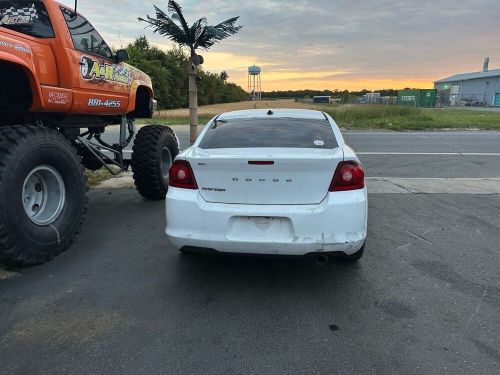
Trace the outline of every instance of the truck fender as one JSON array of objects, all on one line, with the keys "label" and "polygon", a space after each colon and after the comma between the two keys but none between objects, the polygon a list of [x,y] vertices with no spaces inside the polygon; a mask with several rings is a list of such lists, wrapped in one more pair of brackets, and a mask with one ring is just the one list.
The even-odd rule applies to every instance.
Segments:
[{"label": "truck fender", "polygon": [[36,110],[42,106],[42,94],[40,84],[36,78],[36,74],[34,74],[33,67],[29,65],[26,61],[19,57],[15,55],[8,53],[4,51],[0,51],[0,61],[8,62],[16,65],[21,67],[27,75],[29,80],[31,89],[33,102],[30,110]]},{"label": "truck fender", "polygon": [[132,83],[129,98],[129,102],[127,110],[127,113],[135,112],[136,108],[136,103],[137,93],[139,89],[139,88],[144,89],[146,89],[149,96],[149,99],[152,100],[154,96],[153,91],[150,85],[150,83],[144,81],[138,80],[134,80]]}]

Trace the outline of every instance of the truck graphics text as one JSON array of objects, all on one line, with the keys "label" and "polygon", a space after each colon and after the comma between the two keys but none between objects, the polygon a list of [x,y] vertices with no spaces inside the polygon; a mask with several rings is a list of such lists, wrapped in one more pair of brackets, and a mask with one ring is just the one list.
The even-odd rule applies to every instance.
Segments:
[{"label": "truck graphics text", "polygon": [[131,75],[129,69],[122,67],[118,65],[112,64],[101,63],[92,59],[85,56],[81,58],[80,63],[81,67],[80,71],[82,76],[85,80],[90,80],[103,81],[101,80],[117,82],[125,84],[129,84],[131,81]]}]

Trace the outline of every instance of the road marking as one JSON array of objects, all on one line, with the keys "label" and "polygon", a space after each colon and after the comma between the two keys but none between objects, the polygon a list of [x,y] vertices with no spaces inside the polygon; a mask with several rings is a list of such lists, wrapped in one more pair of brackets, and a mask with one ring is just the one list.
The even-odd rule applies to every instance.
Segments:
[{"label": "road marking", "polygon": [[414,132],[406,131],[408,132],[388,131],[357,131],[341,130],[342,133],[346,135],[365,135],[369,136],[384,135],[396,135],[403,136],[407,135],[416,136],[423,136],[421,135],[430,136],[442,136],[465,135],[491,135],[500,136],[496,131],[453,131],[445,132],[441,131],[431,132]]},{"label": "road marking", "polygon": [[470,156],[500,156],[500,153],[478,153],[468,152],[466,153],[461,153],[461,155]]},{"label": "road marking", "polygon": [[440,152],[390,152],[383,151],[381,152],[356,152],[357,155],[453,155],[457,156],[461,154],[457,152],[446,152],[448,153]]},{"label": "road marking", "polygon": [[[500,156],[500,153],[489,153],[467,152],[389,152],[384,151],[380,152],[356,152],[357,155],[427,155],[431,156],[436,155],[451,156]],[[131,158],[132,150],[126,149],[123,152],[125,159]],[[100,150],[108,156],[113,156],[113,154],[105,150]]]},{"label": "road marking", "polygon": [[366,177],[366,183],[368,192],[372,194],[383,193],[410,194],[475,194],[479,195],[486,194],[500,194],[500,178],[402,178],[380,177]]},{"label": "road marking", "polygon": [[500,153],[489,153],[467,152],[399,152],[384,151],[380,152],[356,152],[357,155],[430,155],[459,156],[500,156]]},{"label": "road marking", "polygon": [[400,177],[376,176],[373,176],[369,177],[365,177],[366,181],[371,179],[376,180],[389,180],[393,179],[416,180],[464,180],[468,181],[485,180],[499,181],[500,183],[500,177],[471,177],[449,178],[439,177],[441,178],[435,177]]}]

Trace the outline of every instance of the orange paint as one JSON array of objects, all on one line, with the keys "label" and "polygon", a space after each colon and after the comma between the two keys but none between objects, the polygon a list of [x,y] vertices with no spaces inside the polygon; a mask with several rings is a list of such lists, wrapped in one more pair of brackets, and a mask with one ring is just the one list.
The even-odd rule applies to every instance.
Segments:
[{"label": "orange paint", "polygon": [[135,98],[138,87],[144,86],[152,97],[153,93],[151,80],[146,74],[123,62],[117,62],[113,59],[75,49],[62,9],[67,7],[53,0],[43,0],[55,33],[55,38],[38,38],[5,28],[0,26],[0,59],[21,66],[27,73],[32,87],[33,101],[30,111],[61,112],[68,114],[123,114],[131,112],[135,109]]}]

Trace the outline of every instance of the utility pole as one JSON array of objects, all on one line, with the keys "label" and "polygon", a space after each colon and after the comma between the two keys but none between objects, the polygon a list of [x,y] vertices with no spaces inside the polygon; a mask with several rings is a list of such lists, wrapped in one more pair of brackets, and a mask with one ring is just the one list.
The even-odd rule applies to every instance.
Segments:
[{"label": "utility pole", "polygon": [[198,69],[198,65],[203,64],[204,60],[202,56],[192,52],[191,56],[187,63],[187,71],[189,83],[189,108],[190,130],[190,145],[193,145],[195,142],[197,137],[198,115],[197,78]]},{"label": "utility pole", "polygon": [[189,80],[189,108],[190,130],[190,145],[193,145],[196,140],[197,136],[198,116],[197,109],[198,111],[197,86],[196,82],[197,72],[197,65],[192,62],[192,59],[189,59],[187,66],[188,70],[187,69]]},{"label": "utility pole", "polygon": [[156,7],[156,19],[148,15],[146,19],[139,18],[139,21],[146,22],[152,26],[155,32],[165,36],[182,47],[189,48],[190,56],[187,65],[189,96],[190,122],[190,144],[193,145],[197,137],[198,113],[197,114],[198,105],[197,96],[198,66],[202,64],[204,60],[202,56],[196,54],[196,49],[200,48],[207,50],[216,43],[236,33],[243,27],[234,25],[239,17],[234,17],[226,20],[214,26],[208,26],[205,18],[201,18],[190,26],[185,19],[180,6],[175,0],[168,0],[168,11],[172,14],[170,15]]}]

